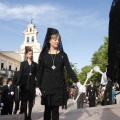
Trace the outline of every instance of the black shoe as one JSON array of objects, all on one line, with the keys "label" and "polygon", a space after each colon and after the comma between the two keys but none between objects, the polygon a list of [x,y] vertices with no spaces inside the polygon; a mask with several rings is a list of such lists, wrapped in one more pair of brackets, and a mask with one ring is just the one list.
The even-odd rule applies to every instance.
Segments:
[{"label": "black shoe", "polygon": [[20,111],[19,114],[23,114],[24,113]]},{"label": "black shoe", "polygon": [[29,117],[28,115],[27,120],[32,120],[30,115]]},{"label": "black shoe", "polygon": [[25,115],[24,120],[28,120],[28,117],[26,116]]},{"label": "black shoe", "polygon": [[14,110],[13,114],[16,114],[17,112],[18,111]]}]

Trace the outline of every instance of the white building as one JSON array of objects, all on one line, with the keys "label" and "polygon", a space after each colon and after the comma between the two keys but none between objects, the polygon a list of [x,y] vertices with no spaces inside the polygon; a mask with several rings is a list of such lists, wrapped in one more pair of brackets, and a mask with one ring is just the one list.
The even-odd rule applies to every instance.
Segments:
[{"label": "white building", "polygon": [[3,84],[6,84],[6,80],[7,76],[8,78],[13,76],[13,71],[18,70],[19,70],[21,60],[21,56],[15,52],[7,51],[0,51],[0,77],[1,77],[5,78],[3,82]]},{"label": "white building", "polygon": [[41,51],[40,44],[37,39],[37,36],[38,32],[35,25],[31,24],[28,24],[26,31],[25,29],[23,33],[25,36],[25,38],[23,43],[20,48],[21,49],[16,52],[21,55],[22,61],[24,61],[24,56],[25,58],[24,54],[25,56],[25,46],[31,46],[33,49],[33,57],[34,55],[33,60],[34,61],[38,63],[38,58]]}]

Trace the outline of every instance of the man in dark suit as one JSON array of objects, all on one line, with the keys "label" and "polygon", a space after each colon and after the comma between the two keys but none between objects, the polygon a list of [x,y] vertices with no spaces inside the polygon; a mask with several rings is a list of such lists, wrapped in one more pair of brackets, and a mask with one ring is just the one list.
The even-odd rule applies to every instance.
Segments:
[{"label": "man in dark suit", "polygon": [[86,99],[88,99],[89,103],[89,107],[95,107],[95,100],[98,99],[98,91],[96,86],[92,84],[94,83],[92,82],[94,81],[90,80],[90,84],[87,89],[86,94]]},{"label": "man in dark suit", "polygon": [[21,99],[20,90],[19,86],[17,86],[18,79],[19,75],[19,71],[15,71],[13,79],[12,87],[12,91],[14,91],[14,98],[15,106],[13,114],[16,114],[19,109],[19,104],[21,100],[20,110],[20,114],[23,113],[23,103]]},{"label": "man in dark suit", "polygon": [[3,103],[3,108],[1,112],[2,115],[5,115],[12,114],[13,104],[13,96],[14,92],[11,91],[12,80],[13,79],[9,78],[7,80],[7,85],[3,86],[2,90],[1,101],[2,105]]}]

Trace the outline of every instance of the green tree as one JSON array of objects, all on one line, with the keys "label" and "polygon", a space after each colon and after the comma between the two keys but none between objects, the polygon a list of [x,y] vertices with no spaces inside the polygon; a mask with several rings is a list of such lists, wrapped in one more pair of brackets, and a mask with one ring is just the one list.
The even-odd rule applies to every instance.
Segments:
[{"label": "green tree", "polygon": [[[84,83],[85,80],[88,72],[90,72],[91,69],[95,66],[99,66],[101,71],[103,71],[104,73],[105,69],[106,64],[107,66],[108,60],[108,38],[106,37],[104,37],[104,44],[99,47],[101,48],[97,49],[99,50],[95,52],[92,57],[91,62],[92,62],[91,66],[85,66],[80,70],[82,71],[78,74],[79,80],[80,78],[81,83]],[[94,73],[92,77],[89,79],[92,79],[94,82],[98,84],[99,82],[100,84],[101,78],[101,74],[99,73]]]},{"label": "green tree", "polygon": [[92,70],[92,66],[84,66],[81,70],[80,74],[78,74],[78,77],[81,83],[84,84],[85,81],[87,77],[87,73],[90,72],[91,68]]},{"label": "green tree", "polygon": [[[92,66],[96,66],[96,65],[100,67],[100,70],[104,72],[106,68],[106,66],[108,62],[108,38],[106,37],[104,37],[104,44],[100,46],[100,47],[97,52],[94,53],[91,61],[92,62]],[[101,74],[95,73],[95,76],[94,74],[93,78],[96,82],[100,82],[101,80]]]},{"label": "green tree", "polygon": [[92,62],[92,66],[98,65],[101,69],[102,70],[104,71],[105,69],[106,64],[107,66],[108,60],[108,38],[106,37],[104,37],[104,44],[100,46],[100,47],[97,52],[94,53],[91,61]]}]

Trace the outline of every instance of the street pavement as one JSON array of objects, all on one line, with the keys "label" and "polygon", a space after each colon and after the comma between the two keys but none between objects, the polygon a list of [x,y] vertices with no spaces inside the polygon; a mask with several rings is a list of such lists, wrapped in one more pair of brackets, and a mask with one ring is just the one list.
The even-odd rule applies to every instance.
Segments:
[{"label": "street pavement", "polygon": [[[84,104],[84,108],[78,109],[76,109],[77,107],[75,102],[74,104],[72,99],[69,99],[68,102],[68,109],[62,109],[60,106],[60,120],[120,120],[120,105],[115,105],[103,106],[99,106],[91,108],[88,107],[88,104]],[[44,105],[43,107],[40,103],[40,98],[38,95],[35,100],[35,103],[33,109],[32,116],[32,120],[43,120]],[[24,120],[24,115],[22,114],[17,114],[15,115],[3,115],[5,116],[0,115],[0,120]],[[17,112],[19,113],[19,111]]]}]

